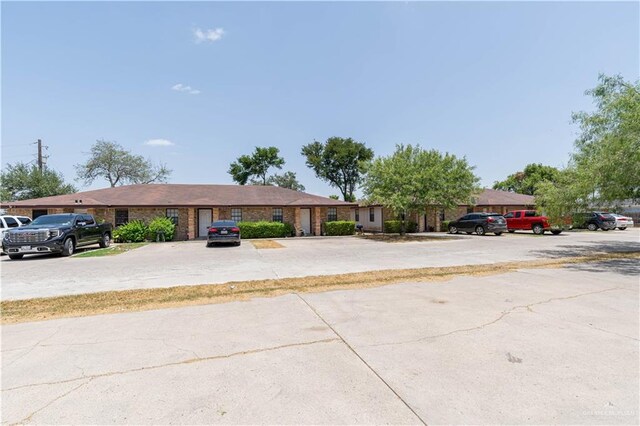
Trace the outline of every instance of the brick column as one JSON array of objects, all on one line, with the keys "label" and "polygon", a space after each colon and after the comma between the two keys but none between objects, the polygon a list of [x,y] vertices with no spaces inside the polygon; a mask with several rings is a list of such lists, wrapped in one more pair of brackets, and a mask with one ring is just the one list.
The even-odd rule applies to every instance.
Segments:
[{"label": "brick column", "polygon": [[294,220],[295,236],[299,236],[301,232],[301,209],[297,206],[294,210]]},{"label": "brick column", "polygon": [[437,209],[436,212],[434,231],[436,232],[440,231],[441,222],[440,215],[440,209]]},{"label": "brick column", "polygon": [[215,207],[216,208],[212,208],[212,221],[218,221],[219,219],[219,208]]},{"label": "brick column", "polygon": [[424,232],[426,231],[425,226],[425,221],[427,213],[426,209],[424,212],[420,213],[419,212],[417,216],[418,228],[418,232]]},{"label": "brick column", "polygon": [[314,221],[314,229],[313,231],[314,235],[319,236],[321,235],[321,211],[320,207],[315,207],[313,211]]},{"label": "brick column", "polygon": [[192,208],[188,208],[188,222],[187,235],[187,239],[194,239],[196,235],[196,209]]}]

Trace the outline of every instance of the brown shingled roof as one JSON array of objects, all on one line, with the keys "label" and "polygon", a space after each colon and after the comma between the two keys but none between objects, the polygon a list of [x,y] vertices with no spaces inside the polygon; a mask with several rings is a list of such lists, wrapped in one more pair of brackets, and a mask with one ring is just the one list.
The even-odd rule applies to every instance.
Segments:
[{"label": "brown shingled roof", "polygon": [[475,197],[475,206],[491,206],[495,205],[499,206],[514,205],[522,205],[531,206],[535,205],[535,198],[534,196],[505,191],[490,189],[484,189],[479,195]]},{"label": "brown shingled roof", "polygon": [[240,185],[171,184],[170,184],[138,184],[80,192],[73,194],[2,203],[2,207],[6,208],[19,207],[47,207],[51,208],[62,207],[170,207],[221,206],[295,206],[299,207],[330,206],[355,206],[355,203],[350,203],[274,186]]}]

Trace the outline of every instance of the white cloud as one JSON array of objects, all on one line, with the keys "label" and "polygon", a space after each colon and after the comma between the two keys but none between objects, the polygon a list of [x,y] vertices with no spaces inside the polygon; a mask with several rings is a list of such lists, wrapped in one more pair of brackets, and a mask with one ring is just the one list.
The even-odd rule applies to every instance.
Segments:
[{"label": "white cloud", "polygon": [[204,30],[200,28],[194,28],[193,31],[196,43],[207,42],[215,42],[221,39],[225,33],[224,28],[206,29]]},{"label": "white cloud", "polygon": [[171,89],[175,91],[183,92],[188,93],[194,95],[200,94],[201,92],[200,90],[194,89],[190,86],[188,85],[184,85],[180,83],[174,85]]},{"label": "white cloud", "polygon": [[175,145],[174,143],[169,140],[165,139],[151,139],[147,141],[146,140],[145,145],[152,146],[171,146]]}]

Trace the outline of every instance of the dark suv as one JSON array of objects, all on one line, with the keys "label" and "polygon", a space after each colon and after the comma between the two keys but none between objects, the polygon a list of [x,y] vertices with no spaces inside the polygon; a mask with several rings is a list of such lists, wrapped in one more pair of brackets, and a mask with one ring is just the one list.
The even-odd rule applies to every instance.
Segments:
[{"label": "dark suv", "polygon": [[615,229],[616,225],[616,221],[614,217],[607,213],[599,212],[592,212],[588,213],[578,213],[573,216],[573,227],[578,228],[586,228],[592,231],[596,231],[601,228],[604,231]]},{"label": "dark suv", "polygon": [[507,223],[505,219],[501,214],[495,213],[470,213],[455,221],[451,221],[448,226],[449,232],[455,234],[461,231],[465,232],[468,234],[475,232],[479,235],[485,235],[485,233],[490,232],[499,235],[507,231]]}]

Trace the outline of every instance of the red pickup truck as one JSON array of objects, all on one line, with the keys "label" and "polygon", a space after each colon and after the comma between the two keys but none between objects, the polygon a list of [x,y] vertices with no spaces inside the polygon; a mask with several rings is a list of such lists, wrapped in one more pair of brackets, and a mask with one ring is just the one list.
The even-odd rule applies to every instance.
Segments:
[{"label": "red pickup truck", "polygon": [[547,217],[539,215],[535,210],[518,210],[516,211],[511,211],[504,215],[507,222],[507,226],[508,232],[512,233],[518,230],[532,230],[535,234],[540,235],[544,234],[545,231],[549,231],[556,235],[562,233],[561,229],[552,228]]}]

